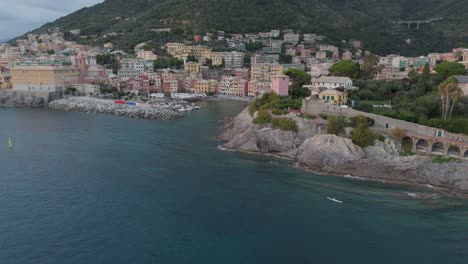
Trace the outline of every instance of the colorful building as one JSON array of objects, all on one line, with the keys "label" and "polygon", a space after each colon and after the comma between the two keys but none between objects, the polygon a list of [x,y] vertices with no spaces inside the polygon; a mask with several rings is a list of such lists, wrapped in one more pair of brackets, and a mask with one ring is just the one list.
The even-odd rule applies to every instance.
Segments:
[{"label": "colorful building", "polygon": [[273,76],[271,79],[271,88],[272,92],[273,92],[280,96],[287,96],[289,95],[288,90],[289,92],[289,76],[283,75],[276,75],[278,76]]},{"label": "colorful building", "polygon": [[347,94],[346,92],[342,92],[334,89],[327,89],[329,90],[325,90],[319,93],[319,99],[325,102],[331,103],[339,106],[346,105],[347,105]]}]

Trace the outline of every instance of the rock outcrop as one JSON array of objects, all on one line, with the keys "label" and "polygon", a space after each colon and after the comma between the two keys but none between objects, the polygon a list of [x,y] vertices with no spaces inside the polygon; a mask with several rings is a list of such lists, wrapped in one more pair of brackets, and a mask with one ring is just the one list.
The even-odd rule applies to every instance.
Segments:
[{"label": "rock outcrop", "polygon": [[175,119],[181,117],[182,115],[174,110],[161,108],[141,107],[114,104],[112,101],[87,98],[71,98],[55,100],[46,105],[52,109],[81,112],[90,113],[100,113],[139,119],[151,119],[166,120]]},{"label": "rock outcrop", "polygon": [[323,169],[331,168],[354,161],[363,159],[366,156],[363,150],[358,146],[354,145],[350,139],[340,137],[333,135],[325,134],[327,135],[317,135],[308,139],[296,150],[292,154],[297,162],[298,162],[309,167],[317,167]]},{"label": "rock outcrop", "polygon": [[223,147],[229,149],[267,153],[273,153],[290,159],[300,166],[306,167],[316,171],[330,174],[359,176],[371,179],[393,182],[403,182],[419,184],[429,184],[435,186],[444,187],[468,194],[468,162],[464,161],[439,164],[433,162],[431,156],[400,156],[400,146],[388,139],[384,142],[376,141],[374,146],[368,147],[363,149],[355,144],[349,139],[332,135],[324,135],[325,128],[305,119],[294,117],[299,127],[299,132],[284,131],[266,126],[259,126],[252,123],[253,119],[246,109],[226,124],[224,133],[218,138],[226,142]]},{"label": "rock outcrop", "polygon": [[0,91],[0,105],[19,106],[24,106],[33,107],[44,106],[48,103],[49,97],[47,93],[38,93],[26,92],[14,91],[8,90],[10,91]]},{"label": "rock outcrop", "polygon": [[226,141],[225,148],[242,150],[243,151],[255,151],[265,153],[285,153],[293,150],[299,147],[306,139],[318,134],[322,134],[323,130],[322,127],[306,122],[303,119],[290,116],[295,119],[299,128],[299,132],[285,131],[274,129],[268,126],[255,125],[252,123],[253,117],[249,114],[248,109],[245,109],[237,116],[225,125],[225,130],[223,134],[219,136],[220,140]]}]

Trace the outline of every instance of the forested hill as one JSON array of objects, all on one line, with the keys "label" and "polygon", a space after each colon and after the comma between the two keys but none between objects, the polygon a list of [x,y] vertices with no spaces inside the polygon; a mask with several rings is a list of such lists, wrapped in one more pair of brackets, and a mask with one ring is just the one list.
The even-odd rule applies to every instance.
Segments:
[{"label": "forested hill", "polygon": [[[93,7],[85,8],[47,24],[34,32],[42,32],[52,27],[60,27],[64,30],[81,29],[83,35],[97,35],[97,42],[111,41],[122,48],[128,49],[139,42],[151,39],[157,43],[182,37],[189,37],[194,34],[203,34],[208,31],[223,30],[227,32],[254,32],[290,28],[300,32],[321,33],[335,41],[354,39],[363,40],[367,48],[379,54],[398,53],[406,55],[416,55],[434,51],[439,51],[468,43],[468,6],[465,1],[457,0],[131,0],[108,0]],[[439,17],[444,19],[430,24],[424,24],[419,28],[408,29],[406,25],[397,25],[394,21],[411,20],[424,20]],[[173,28],[172,36],[151,31],[158,28]],[[104,34],[112,32],[123,34],[103,40]]]}]

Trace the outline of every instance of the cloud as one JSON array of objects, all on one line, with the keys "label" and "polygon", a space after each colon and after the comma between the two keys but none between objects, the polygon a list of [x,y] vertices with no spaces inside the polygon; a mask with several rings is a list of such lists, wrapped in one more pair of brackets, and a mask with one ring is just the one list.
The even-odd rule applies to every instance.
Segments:
[{"label": "cloud", "polygon": [[40,26],[48,22],[50,22],[62,16],[66,15],[83,7],[90,6],[104,1],[102,0],[0,0],[0,39],[7,39],[15,37]]}]

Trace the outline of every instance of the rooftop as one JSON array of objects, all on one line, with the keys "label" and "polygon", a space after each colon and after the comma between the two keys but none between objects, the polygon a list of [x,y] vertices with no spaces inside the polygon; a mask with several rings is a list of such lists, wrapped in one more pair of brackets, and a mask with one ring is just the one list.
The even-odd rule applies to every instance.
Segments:
[{"label": "rooftop", "polygon": [[321,77],[314,79],[313,78],[313,82],[331,83],[344,83],[342,84],[352,80],[348,77],[344,77],[328,76],[321,76]]}]

